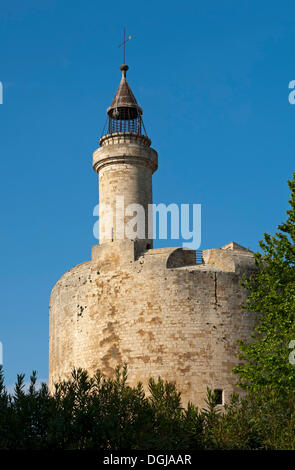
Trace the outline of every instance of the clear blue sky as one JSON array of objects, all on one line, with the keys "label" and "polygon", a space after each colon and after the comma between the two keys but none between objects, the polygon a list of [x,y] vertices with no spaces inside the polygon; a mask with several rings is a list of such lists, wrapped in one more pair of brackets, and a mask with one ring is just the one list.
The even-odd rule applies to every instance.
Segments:
[{"label": "clear blue sky", "polygon": [[90,258],[91,246],[96,242],[92,233],[94,205],[99,201],[97,176],[92,169],[92,156],[105,121],[105,111],[112,99],[120,79],[121,51],[116,47],[122,40],[123,25],[133,37],[127,47],[128,80],[139,103],[144,108],[144,121],[153,146],[159,152],[159,169],[154,178],[154,202],[201,203],[203,212],[202,248],[219,247],[232,240],[256,251],[264,232],[273,233],[284,217],[289,193],[286,182],[294,170],[294,137],[295,107],[288,102],[288,83],[295,78],[294,46],[295,40],[295,1],[227,1],[144,1],[44,0],[8,1],[0,0],[0,79],[4,88],[4,104],[0,105],[1,199],[1,280],[0,340],[4,347],[4,364],[7,383],[13,382],[17,373],[37,369],[40,378],[48,378],[48,301],[51,288],[67,269]]}]

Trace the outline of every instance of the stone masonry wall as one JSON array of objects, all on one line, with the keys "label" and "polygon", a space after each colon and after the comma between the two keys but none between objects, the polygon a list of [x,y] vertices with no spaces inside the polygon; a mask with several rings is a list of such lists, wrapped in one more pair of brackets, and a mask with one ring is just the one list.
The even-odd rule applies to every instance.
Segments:
[{"label": "stone masonry wall", "polygon": [[[73,366],[87,368],[92,375],[98,368],[107,375],[112,376],[117,365],[127,362],[129,371],[129,384],[135,384],[141,380],[146,388],[149,377],[176,380],[185,402],[189,400],[203,407],[207,387],[224,390],[225,401],[235,389],[236,377],[230,373],[237,361],[237,340],[248,338],[252,325],[251,315],[240,308],[245,298],[245,291],[240,285],[240,275],[233,270],[224,271],[213,264],[181,266],[166,268],[174,264],[169,260],[181,258],[176,249],[150,250],[136,260],[131,241],[106,244],[94,247],[92,260],[77,266],[66,273],[53,288],[50,301],[50,356],[49,373],[50,387],[56,381],[68,377]],[[248,266],[252,265],[252,257],[248,255]],[[186,254],[184,260],[192,258]]]}]

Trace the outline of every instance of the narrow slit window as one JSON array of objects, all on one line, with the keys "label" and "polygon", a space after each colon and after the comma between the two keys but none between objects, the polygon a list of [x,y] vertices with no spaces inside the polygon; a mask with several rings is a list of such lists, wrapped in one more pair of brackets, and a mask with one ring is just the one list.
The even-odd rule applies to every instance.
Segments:
[{"label": "narrow slit window", "polygon": [[223,390],[221,389],[214,389],[214,391],[216,398],[216,402],[218,405],[222,405],[224,404],[223,397]]}]

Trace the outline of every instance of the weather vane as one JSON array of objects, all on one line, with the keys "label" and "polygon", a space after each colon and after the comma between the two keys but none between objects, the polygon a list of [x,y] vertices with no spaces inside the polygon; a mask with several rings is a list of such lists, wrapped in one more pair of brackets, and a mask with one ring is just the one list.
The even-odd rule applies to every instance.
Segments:
[{"label": "weather vane", "polygon": [[124,26],[124,40],[118,47],[119,49],[122,45],[123,47],[123,64],[125,64],[125,50],[126,44],[131,38],[131,34],[126,40],[125,37],[126,33],[126,29]]}]

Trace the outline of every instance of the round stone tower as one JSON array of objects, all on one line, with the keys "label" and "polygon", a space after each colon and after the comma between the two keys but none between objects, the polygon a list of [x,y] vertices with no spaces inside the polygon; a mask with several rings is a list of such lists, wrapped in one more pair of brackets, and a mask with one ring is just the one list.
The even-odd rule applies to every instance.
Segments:
[{"label": "round stone tower", "polygon": [[[203,407],[207,387],[218,391],[220,403],[224,403],[236,388],[236,377],[230,373],[237,362],[238,340],[248,338],[252,328],[251,316],[240,308],[247,295],[240,283],[242,274],[253,270],[253,254],[233,241],[219,249],[204,250],[197,265],[195,251],[181,248],[163,248],[153,249],[148,207],[152,202],[152,174],[157,168],[157,153],[150,147],[151,141],[146,135],[142,119],[142,112],[126,80],[127,65],[121,65],[122,79],[114,99],[108,110],[108,127],[106,133],[100,140],[100,147],[93,153],[93,166],[99,177],[100,224],[98,245],[92,246],[92,259],[67,271],[53,288],[50,300],[49,386],[69,376],[73,367],[86,368],[91,375],[98,369],[108,376],[112,376],[117,365],[128,364],[128,379],[131,386],[141,381],[146,389],[149,377],[175,380],[185,403],[189,400]],[[136,235],[129,234],[134,211],[141,214],[142,210],[140,237],[137,226]]]}]

